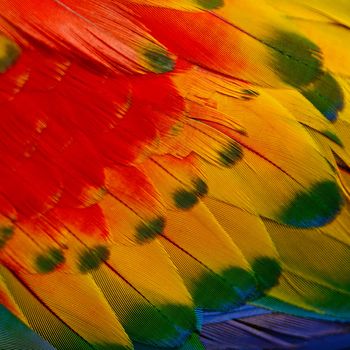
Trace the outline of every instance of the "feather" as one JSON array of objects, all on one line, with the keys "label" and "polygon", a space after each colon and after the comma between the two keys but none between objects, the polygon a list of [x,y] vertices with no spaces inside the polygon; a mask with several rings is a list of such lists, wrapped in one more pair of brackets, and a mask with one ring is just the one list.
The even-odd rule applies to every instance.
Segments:
[{"label": "feather", "polygon": [[166,347],[180,346],[196,328],[195,314],[192,301],[189,294],[183,284],[169,258],[160,244],[154,242],[135,247],[117,246],[113,249],[107,263],[93,273],[94,280],[100,288],[132,340],[140,343]]},{"label": "feather", "polygon": [[[172,68],[172,61],[165,49],[156,42],[141,27],[135,30],[138,26],[134,20],[129,20],[126,9],[106,4],[99,4],[94,1],[89,1],[82,7],[75,1],[55,1],[35,2],[31,4],[34,8],[29,18],[25,8],[19,1],[11,0],[2,3],[1,9],[2,15],[2,29],[11,36],[19,34],[16,28],[19,22],[23,25],[22,30],[27,34],[20,39],[26,44],[27,39],[38,41],[55,50],[62,51],[95,65],[110,71],[129,71],[140,72],[144,70],[162,72]],[[67,26],[62,26],[62,23],[67,23]]]},{"label": "feather", "polygon": [[350,200],[349,50],[344,43],[349,35],[349,5],[343,0],[284,1],[182,0],[119,0],[41,0],[3,0],[0,9],[0,347],[20,349],[170,349],[187,350],[218,349],[300,349],[349,347],[350,243]]},{"label": "feather", "polygon": [[[69,293],[69,299],[66,299],[64,304],[63,300],[58,301],[61,297],[62,289],[69,288],[68,280],[75,276],[65,275],[65,283],[61,283],[59,279],[52,285],[49,280],[44,279],[40,276],[28,275],[17,277],[8,270],[2,267],[1,272],[2,277],[5,279],[9,289],[25,314],[31,327],[40,335],[45,338],[56,348],[69,348],[74,344],[75,349],[87,349],[91,348],[84,336],[98,347],[103,348],[103,343],[124,348],[130,348],[130,341],[120,324],[110,310],[104,315],[107,310],[105,301],[101,298],[101,294],[94,288],[87,288],[91,286],[91,278],[87,277],[85,281],[73,278],[74,284],[79,289],[74,289],[74,293]],[[98,319],[92,320],[90,316],[95,300],[89,300],[88,296],[94,294],[94,289],[96,293],[95,297],[100,295],[99,309],[95,308],[92,314],[101,316],[102,318],[106,315],[109,319],[104,318],[106,325],[106,329],[102,332],[95,328],[94,331],[94,323]],[[88,291],[85,297],[87,303],[90,303],[90,314],[87,309],[83,310],[72,309],[71,301],[80,299],[82,294],[80,293],[84,287],[85,282],[85,291]],[[80,334],[69,326],[73,325],[79,328]],[[50,276],[50,279],[59,278],[56,273],[56,276]],[[26,278],[31,279],[25,283]],[[108,332],[111,332],[110,337],[108,337]],[[56,283],[58,283],[57,289],[55,289]],[[83,283],[78,287],[79,282]],[[114,339],[115,343],[111,343]]]},{"label": "feather", "polygon": [[325,321],[303,319],[288,315],[273,313],[260,316],[255,315],[241,318],[237,320],[234,319],[226,322],[205,325],[205,336],[201,337],[207,349],[284,349],[330,349],[344,349],[344,345],[348,343],[348,338],[349,326]]},{"label": "feather", "polygon": [[[240,303],[254,291],[255,281],[249,270],[249,266],[239,250],[203,204],[200,202],[200,198],[206,194],[206,185],[201,179],[192,175],[192,180],[188,172],[189,164],[180,164],[174,159],[163,159],[161,164],[156,159],[144,164],[145,171],[157,185],[172,210],[168,212],[167,223],[164,233],[161,237],[161,242],[173,260],[192,295],[197,306],[208,308],[226,308],[232,303]],[[212,284],[209,293],[203,294],[203,287],[207,284]],[[186,225],[192,226],[192,236],[187,235]],[[236,276],[241,276],[242,281]]]},{"label": "feather", "polygon": [[55,350],[52,346],[41,338],[22,323],[5,308],[2,306],[0,306],[1,313],[0,338],[0,347],[4,349],[14,350],[19,349],[29,348],[35,350]]}]

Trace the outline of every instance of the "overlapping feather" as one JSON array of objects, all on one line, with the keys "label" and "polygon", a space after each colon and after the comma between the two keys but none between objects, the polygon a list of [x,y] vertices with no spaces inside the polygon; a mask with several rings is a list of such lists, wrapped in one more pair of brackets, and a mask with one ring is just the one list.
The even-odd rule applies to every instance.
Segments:
[{"label": "overlapping feather", "polygon": [[[348,49],[337,40],[347,38],[349,21],[344,1],[313,1],[306,5],[299,1],[260,1],[206,0],[168,1],[54,0],[36,1],[2,0],[0,8],[0,303],[26,325],[58,349],[101,349],[162,348],[201,349],[197,334],[201,327],[201,309],[228,311],[248,303],[291,314],[340,321],[350,321],[349,177],[350,143]],[[40,349],[46,345],[25,330],[22,340]],[[9,344],[13,335],[0,329],[0,345]],[[1,313],[15,328],[18,324],[6,313]],[[284,347],[288,343],[283,340],[274,344]]]}]

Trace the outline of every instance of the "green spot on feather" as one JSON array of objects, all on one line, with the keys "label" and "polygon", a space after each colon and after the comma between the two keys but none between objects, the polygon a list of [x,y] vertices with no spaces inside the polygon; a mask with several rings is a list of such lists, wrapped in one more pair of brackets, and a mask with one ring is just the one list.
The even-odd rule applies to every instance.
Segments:
[{"label": "green spot on feather", "polygon": [[93,270],[97,269],[103,262],[108,260],[110,255],[110,252],[108,248],[102,245],[100,245],[86,250],[80,255],[79,260],[79,270],[83,273],[91,272]]},{"label": "green spot on feather", "polygon": [[184,210],[190,209],[198,203],[199,199],[206,195],[208,192],[208,186],[205,181],[200,178],[197,178],[192,181],[193,190],[181,189],[177,190],[173,195],[173,199],[175,204],[177,208]]},{"label": "green spot on feather", "polygon": [[282,223],[293,226],[303,228],[323,226],[333,220],[335,216],[339,213],[343,204],[343,197],[337,184],[332,181],[325,181],[314,184],[308,191],[298,193],[289,204],[285,207],[280,215],[280,219]]},{"label": "green spot on feather", "polygon": [[121,322],[126,332],[133,340],[137,342],[156,345],[160,347],[169,347],[173,348],[182,345],[186,339],[196,328],[196,320],[194,310],[190,307],[179,304],[173,304],[157,305],[157,307],[150,305],[136,305],[129,309],[129,313],[125,317],[121,318]]},{"label": "green spot on feather", "polygon": [[238,306],[242,304],[242,300],[237,293],[231,286],[226,283],[218,276],[213,273],[209,272],[202,275],[201,278],[194,282],[190,289],[193,299],[196,305],[201,308],[211,310],[227,310],[235,306]]},{"label": "green spot on feather", "polygon": [[218,153],[219,157],[219,160],[222,165],[226,167],[229,167],[233,165],[243,157],[243,152],[241,146],[236,142],[232,141],[229,145],[226,146],[223,150]]},{"label": "green spot on feather", "polygon": [[14,228],[11,226],[3,226],[5,227],[0,227],[0,249],[4,247],[8,240],[12,237],[14,232]]},{"label": "green spot on feather", "polygon": [[65,262],[65,258],[63,253],[62,250],[55,248],[50,248],[48,252],[44,254],[39,255],[35,260],[36,270],[40,273],[44,274],[49,273],[55,270],[57,267]]},{"label": "green spot on feather", "polygon": [[290,32],[278,31],[273,39],[271,39],[265,42],[272,50],[274,68],[284,82],[295,87],[300,88],[309,84],[317,78],[321,74],[322,70],[321,53],[319,47],[303,36]]},{"label": "green spot on feather", "polygon": [[20,50],[18,46],[13,42],[5,37],[1,35],[0,36],[0,73],[4,73],[18,58],[20,54]]},{"label": "green spot on feather", "polygon": [[256,282],[253,276],[249,272],[237,267],[233,267],[225,270],[219,275],[209,271],[205,273],[197,280],[193,282],[189,288],[196,305],[199,307],[210,310],[227,310],[233,307],[239,306],[251,296],[256,293]]},{"label": "green spot on feather", "polygon": [[208,192],[208,186],[206,183],[206,182],[199,178],[193,180],[194,190],[194,194],[199,197],[201,197],[205,196]]},{"label": "green spot on feather", "polygon": [[144,55],[146,58],[148,63],[152,69],[155,73],[164,73],[172,71],[174,68],[175,64],[172,58],[168,56],[167,52],[164,50],[160,49],[156,50],[153,49],[149,49],[145,51]]},{"label": "green spot on feather", "polygon": [[198,200],[198,198],[196,194],[191,191],[188,191],[184,189],[180,189],[175,192],[173,196],[174,202],[177,208],[181,209],[186,210],[190,209],[197,204]]},{"label": "green spot on feather", "polygon": [[139,241],[144,242],[153,239],[157,236],[163,233],[163,232],[165,225],[165,219],[162,217],[161,217],[148,221],[150,222],[142,223],[136,228],[137,237]]},{"label": "green spot on feather", "polygon": [[222,0],[196,0],[197,3],[204,9],[217,9],[223,6],[224,5],[224,1]]},{"label": "green spot on feather", "polygon": [[344,97],[343,92],[338,82],[334,79],[332,75],[328,73],[324,73],[317,78],[311,85],[302,91],[302,93],[327,119],[331,121],[335,121],[337,117],[337,113],[343,108],[344,104]]},{"label": "green spot on feather", "polygon": [[255,259],[252,265],[252,268],[255,274],[255,277],[261,290],[266,291],[270,289],[274,286],[278,284],[278,281],[282,271],[279,262],[275,259],[268,257],[261,257]]}]

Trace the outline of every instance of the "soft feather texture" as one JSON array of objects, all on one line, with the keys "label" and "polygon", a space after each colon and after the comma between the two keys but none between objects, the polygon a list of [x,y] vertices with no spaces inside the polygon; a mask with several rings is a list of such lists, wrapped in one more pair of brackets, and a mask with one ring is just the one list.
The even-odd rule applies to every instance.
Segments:
[{"label": "soft feather texture", "polygon": [[343,0],[284,1],[186,0],[177,1],[109,0],[1,0],[0,11],[0,348],[67,349],[158,349],[200,350],[206,348],[258,349],[321,348],[323,342],[336,350],[350,346],[349,336],[350,308],[350,185],[349,50],[344,43],[349,36],[349,5]]},{"label": "soft feather texture", "polygon": [[[217,350],[222,349],[238,350],[245,349],[250,350],[269,349],[274,350],[291,349],[306,350],[319,349],[326,350],[330,349],[339,350],[343,350],[348,348],[349,340],[349,325],[338,324],[329,322],[295,317],[288,315],[272,313],[256,316],[241,316],[227,322],[220,322],[218,316],[215,323],[207,324],[204,329],[202,340],[207,349]],[[257,314],[259,310],[254,310]]]}]

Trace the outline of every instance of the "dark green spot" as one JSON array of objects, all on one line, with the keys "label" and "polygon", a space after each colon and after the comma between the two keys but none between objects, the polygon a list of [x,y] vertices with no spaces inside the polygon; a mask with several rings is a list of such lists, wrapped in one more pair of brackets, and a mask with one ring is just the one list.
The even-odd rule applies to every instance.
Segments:
[{"label": "dark green spot", "polygon": [[239,306],[256,294],[256,282],[252,274],[238,267],[233,267],[225,270],[219,275],[209,271],[205,273],[189,287],[191,293],[196,305],[199,307],[210,310],[227,310],[233,307]]},{"label": "dark green spot", "polygon": [[294,198],[285,208],[280,215],[280,219],[282,223],[293,226],[306,228],[323,226],[333,220],[335,216],[339,213],[343,204],[343,197],[337,184],[332,181],[325,181],[314,184],[308,191],[298,193]]},{"label": "dark green spot", "polygon": [[179,304],[169,304],[153,306],[148,304],[142,305],[133,305],[129,312],[125,317],[121,318],[121,322],[126,332],[133,340],[141,343],[152,344],[161,347],[169,347],[173,348],[181,345],[186,339],[196,328],[195,312],[192,308]]},{"label": "dark green spot", "polygon": [[4,73],[18,58],[20,54],[20,50],[18,46],[14,43],[5,37],[0,35],[0,73]]},{"label": "dark green spot", "polygon": [[243,155],[243,152],[241,147],[238,143],[234,142],[232,142],[223,150],[218,153],[219,155],[219,160],[222,165],[226,167],[230,167],[231,166],[241,159],[242,159]]},{"label": "dark green spot", "polygon": [[208,193],[208,187],[204,180],[201,179],[201,178],[197,178],[192,181],[193,186],[193,190],[190,190],[180,189],[174,193],[173,197],[175,205],[180,209],[186,210],[191,208],[198,203],[199,199],[200,198],[204,196]]},{"label": "dark green spot", "polygon": [[328,130],[324,131],[323,130],[322,134],[334,142],[341,147],[344,147],[344,145],[340,138],[335,134],[332,132]]},{"label": "dark green spot", "polygon": [[193,181],[194,189],[194,193],[197,197],[201,197],[205,196],[208,192],[208,185],[202,179],[198,178],[194,180]]},{"label": "dark green spot", "polygon": [[336,121],[338,112],[344,107],[344,97],[343,92],[338,82],[334,79],[332,75],[328,73],[324,73],[318,77],[318,79],[314,81],[312,85],[303,90],[302,89],[302,94],[330,121]]},{"label": "dark green spot", "polygon": [[4,247],[8,240],[12,237],[14,232],[14,228],[11,226],[6,226],[4,227],[0,227],[0,249]]},{"label": "dark green spot", "polygon": [[227,283],[219,276],[211,272],[207,272],[202,275],[198,280],[194,281],[192,285],[189,288],[196,306],[204,309],[211,310],[227,310],[233,307],[238,306],[242,304],[242,300],[239,295],[230,284]]},{"label": "dark green spot", "polygon": [[145,223],[144,222],[137,226],[136,231],[138,240],[142,241],[142,242],[150,240],[163,233],[163,232],[165,225],[165,219],[162,217],[160,217]]},{"label": "dark green spot", "polygon": [[[93,272],[92,276],[100,288],[106,299],[113,309],[120,317],[118,317],[126,332],[133,341],[161,346],[174,347],[183,343],[186,339],[197,327],[194,307],[192,304],[186,305],[174,302],[170,303],[164,299],[160,298],[154,303],[147,299],[147,292],[144,297],[125,280],[120,278],[115,278],[110,284],[104,269],[100,269]],[[140,274],[142,274],[145,267],[139,265]],[[157,290],[153,288],[153,292],[157,294]],[[130,259],[134,258],[130,255]]]},{"label": "dark green spot", "polygon": [[196,1],[202,8],[207,9],[216,9],[221,7],[224,5],[224,1],[222,0],[196,0]]},{"label": "dark green spot", "polygon": [[57,267],[65,262],[65,258],[63,253],[62,250],[56,248],[52,248],[46,253],[38,256],[35,261],[36,269],[39,273],[43,273],[44,274],[49,273],[55,270]]},{"label": "dark green spot", "polygon": [[269,257],[261,257],[255,259],[252,265],[252,268],[255,274],[255,277],[258,283],[259,287],[262,291],[266,291],[270,289],[274,286],[278,284],[278,281],[281,274],[281,266],[277,260]]},{"label": "dark green spot", "polygon": [[273,39],[265,42],[269,47],[273,49],[274,68],[280,76],[283,81],[292,86],[300,88],[307,85],[316,79],[321,74],[322,70],[321,54],[318,46],[303,36],[290,32],[278,31]]},{"label": "dark green spot", "polygon": [[176,191],[173,196],[174,201],[177,208],[185,210],[192,208],[193,206],[197,204],[198,200],[198,198],[195,193],[183,189],[179,189],[181,190]]},{"label": "dark green spot", "polygon": [[79,269],[82,273],[86,273],[96,269],[105,261],[109,260],[110,253],[109,249],[104,246],[100,245],[93,248],[88,249],[81,254],[79,258]]},{"label": "dark green spot", "polygon": [[233,267],[223,271],[222,276],[226,281],[230,281],[236,291],[241,297],[245,299],[256,294],[256,281],[252,273],[251,273],[246,270],[237,267]]},{"label": "dark green spot", "polygon": [[155,73],[164,73],[172,71],[174,68],[175,63],[171,57],[170,58],[164,49],[164,51],[160,49],[158,50],[146,50],[145,54],[144,54],[149,64]]}]

